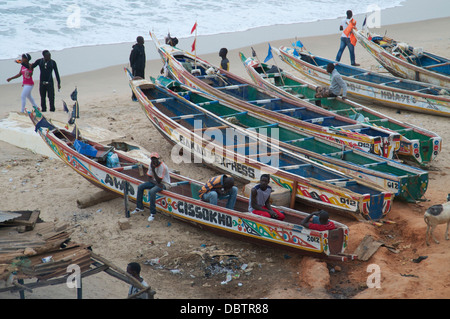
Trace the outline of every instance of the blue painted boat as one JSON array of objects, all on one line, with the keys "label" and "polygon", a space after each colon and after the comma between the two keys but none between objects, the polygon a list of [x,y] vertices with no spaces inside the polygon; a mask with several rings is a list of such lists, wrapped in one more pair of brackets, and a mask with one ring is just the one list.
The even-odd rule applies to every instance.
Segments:
[{"label": "blue painted boat", "polygon": [[318,137],[331,140],[391,159],[400,147],[400,134],[380,128],[370,126],[312,105],[308,103],[277,96],[230,72],[220,69],[201,59],[187,52],[172,46],[160,44],[151,32],[154,42],[164,62],[165,66],[173,78],[194,88],[200,89],[218,98],[237,105],[248,110],[257,111],[261,116],[296,128]]},{"label": "blue painted boat", "polygon": [[252,133],[263,134],[270,140],[274,140],[282,148],[287,149],[302,156],[313,160],[321,164],[339,171],[349,176],[358,177],[378,185],[394,193],[395,197],[410,202],[420,201],[428,188],[428,172],[399,162],[352,148],[346,147],[334,142],[317,138],[295,130],[288,126],[278,123],[277,128],[277,134],[271,134],[265,129],[259,129],[271,126],[271,122],[262,119],[257,112],[244,111],[235,105],[221,100],[216,100],[213,96],[170,79],[163,77],[158,77],[158,83],[176,93],[200,109],[213,113],[229,123]]}]

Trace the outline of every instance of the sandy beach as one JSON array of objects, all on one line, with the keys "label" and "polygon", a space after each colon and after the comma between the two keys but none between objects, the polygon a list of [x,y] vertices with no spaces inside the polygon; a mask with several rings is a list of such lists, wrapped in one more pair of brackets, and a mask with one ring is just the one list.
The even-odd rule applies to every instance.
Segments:
[{"label": "sandy beach", "polygon": [[[124,216],[123,199],[119,198],[84,209],[77,208],[77,200],[98,190],[60,161],[16,146],[11,142],[0,141],[0,174],[1,210],[40,210],[42,220],[66,222],[77,227],[72,237],[73,241],[92,245],[93,250],[124,269],[129,262],[136,261],[142,264],[142,276],[156,291],[156,299],[298,299],[302,298],[409,299],[450,299],[450,273],[447,268],[450,257],[450,241],[444,240],[445,225],[438,226],[435,233],[441,244],[426,245],[423,214],[430,205],[443,203],[450,192],[450,163],[448,119],[371,105],[375,109],[399,120],[432,130],[443,138],[443,151],[428,168],[430,180],[425,202],[411,204],[395,201],[388,219],[395,222],[380,227],[347,219],[341,216],[331,217],[350,226],[350,240],[347,252],[352,253],[367,234],[396,248],[396,253],[383,246],[366,262],[359,261],[340,263],[325,261],[241,242],[213,234],[161,215],[151,224],[147,223],[148,212],[130,218],[131,229],[119,230],[118,220]],[[79,127],[98,127],[140,145],[149,151],[158,151],[170,168],[199,181],[205,181],[218,173],[199,164],[175,165],[170,158],[171,147],[149,122],[137,102],[131,102],[131,93],[123,68],[127,65],[132,43],[62,50],[51,54],[61,68],[62,88],[56,95],[56,112],[45,115],[66,123],[68,116],[62,109],[62,99],[71,104],[70,93],[77,87],[80,107]],[[300,31],[292,31],[296,26],[278,26],[234,34],[199,37],[199,57],[216,65],[220,62],[218,52],[221,47],[229,47],[230,71],[248,79],[238,55],[240,51],[250,57],[252,46],[261,58],[266,57],[269,40],[272,47],[289,45],[297,35],[310,52],[334,60],[339,46],[338,19],[303,25]],[[410,0],[403,6],[382,11],[382,27],[375,32],[387,35],[447,58],[450,47],[450,23],[449,10],[435,10],[417,0]],[[241,264],[248,264],[248,270],[227,284],[221,284],[227,274],[205,277],[201,254],[212,254],[216,250],[234,256]],[[83,281],[83,299],[103,299],[126,298],[129,286],[104,274],[99,274]],[[0,85],[0,121],[20,109],[21,78],[9,84]],[[63,285],[33,290],[25,296],[30,299],[74,299],[77,293]],[[158,76],[162,63],[148,35],[144,35],[147,57],[146,76]],[[355,49],[357,62],[365,69],[379,70],[377,63],[358,43]],[[367,288],[368,267],[371,263],[379,265],[381,270],[381,288]],[[1,81],[17,73],[19,67],[11,61],[0,61]],[[36,84],[32,94],[39,102],[38,71],[34,75]],[[180,40],[180,48],[190,50],[192,38]],[[18,299],[18,293],[0,293],[0,299]],[[279,66],[301,77],[301,75],[277,59]],[[346,49],[340,62],[349,63],[349,55]],[[428,256],[418,264],[411,261],[420,256]],[[146,261],[159,259],[159,266],[151,265]],[[359,25],[364,18],[356,16]],[[100,56],[109,56],[100,62]]]}]

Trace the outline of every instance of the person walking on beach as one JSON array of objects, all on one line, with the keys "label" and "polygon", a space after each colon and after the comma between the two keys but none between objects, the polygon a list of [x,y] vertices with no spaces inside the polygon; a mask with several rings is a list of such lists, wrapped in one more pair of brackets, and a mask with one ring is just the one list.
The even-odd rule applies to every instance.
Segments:
[{"label": "person walking on beach", "polygon": [[321,106],[321,102],[320,98],[336,97],[340,95],[342,90],[342,98],[345,99],[347,95],[347,85],[340,74],[335,68],[335,66],[332,62],[327,65],[327,73],[329,73],[331,77],[330,83],[331,81],[330,87],[322,87],[318,86],[316,89],[315,99],[316,98],[315,104],[318,106]]},{"label": "person walking on beach", "polygon": [[228,199],[226,206],[226,208],[230,209],[234,209],[237,197],[238,189],[234,184],[234,179],[230,175],[224,174],[209,179],[205,184],[199,191],[199,196],[202,200],[210,203],[214,205],[217,205],[219,199]]},{"label": "person walking on beach", "polygon": [[227,57],[228,50],[225,48],[221,48],[219,52],[219,55],[222,59],[220,65],[221,69],[223,69],[227,71],[229,71],[229,61]]},{"label": "person walking on beach", "polygon": [[356,29],[356,21],[353,17],[353,14],[351,10],[348,10],[346,13],[347,17],[341,21],[340,29],[342,32],[340,40],[340,47],[336,57],[336,62],[340,62],[344,50],[347,46],[350,54],[351,66],[360,66],[355,61],[355,54],[354,49],[356,42],[356,38],[353,34],[351,30]]},{"label": "person walking on beach", "polygon": [[42,51],[43,58],[37,60],[32,64],[32,68],[39,66],[40,70],[40,80],[39,89],[41,100],[41,108],[42,112],[47,112],[46,100],[46,96],[48,96],[50,109],[51,113],[55,111],[55,91],[53,77],[53,73],[54,71],[58,84],[58,92],[61,88],[61,82],[56,62],[51,59],[51,53],[47,50]]},{"label": "person walking on beach", "polygon": [[271,207],[270,200],[270,196],[273,189],[269,186],[270,178],[270,174],[262,174],[260,178],[260,183],[251,189],[251,192],[249,200],[249,212],[257,215],[280,220],[285,220],[285,215],[277,209]]},{"label": "person walking on beach", "polygon": [[[145,80],[145,74],[146,56],[145,52],[144,39],[142,36],[138,36],[136,40],[137,43],[132,46],[132,50],[130,54],[129,60],[132,71],[133,77],[140,77]],[[133,101],[138,101],[133,91],[132,98]]]},{"label": "person walking on beach", "polygon": [[32,106],[37,106],[35,101],[31,94],[31,92],[34,86],[34,82],[32,77],[33,73],[33,69],[30,63],[31,59],[30,54],[26,53],[22,55],[21,64],[21,68],[18,74],[14,76],[7,79],[7,83],[14,79],[18,78],[22,76],[23,78],[23,82],[22,86],[23,88],[21,96],[21,113],[25,113],[26,98],[31,102]]},{"label": "person walking on beach", "polygon": [[135,214],[144,211],[143,202],[143,194],[146,189],[150,190],[149,191],[150,217],[149,215],[148,221],[153,221],[156,213],[156,193],[157,193],[170,187],[170,175],[169,170],[166,164],[160,161],[160,155],[155,152],[150,154],[151,160],[149,170],[148,168],[147,174],[150,180],[141,184],[138,187],[136,203],[137,205],[135,210],[130,213]]}]

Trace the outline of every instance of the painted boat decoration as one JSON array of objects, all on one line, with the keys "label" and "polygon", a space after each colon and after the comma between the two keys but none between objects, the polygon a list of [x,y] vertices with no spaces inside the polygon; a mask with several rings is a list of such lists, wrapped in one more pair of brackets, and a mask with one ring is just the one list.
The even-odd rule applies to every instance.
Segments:
[{"label": "painted boat decoration", "polygon": [[290,99],[281,98],[261,89],[252,83],[231,73],[213,66],[207,62],[183,50],[167,45],[161,45],[151,32],[154,42],[165,64],[172,77],[185,84],[213,95],[220,99],[242,106],[249,110],[258,111],[262,117],[273,119],[292,126],[319,137],[335,141],[391,159],[400,146],[400,134],[364,124],[314,106],[308,103],[295,101]]},{"label": "painted boat decoration", "polygon": [[[361,121],[369,125],[379,126],[396,132],[401,134],[400,147],[398,154],[403,159],[425,165],[432,161],[440,152],[442,147],[442,138],[436,134],[432,132],[387,116],[370,108],[347,99],[343,100],[340,96],[336,98],[324,98],[320,99],[322,106],[332,112]],[[246,58],[241,52],[241,58],[249,75],[256,84],[279,95],[283,95],[289,98],[306,100],[312,103],[316,101],[315,95],[317,86],[307,82],[283,70],[280,73],[277,66],[270,66],[267,64],[256,61],[253,57]]]},{"label": "painted boat decoration", "polygon": [[194,161],[201,162],[216,169],[233,175],[237,178],[247,181],[259,180],[261,174],[269,173],[275,183],[292,191],[296,199],[310,206],[336,211],[359,220],[380,220],[390,211],[394,195],[380,187],[359,179],[351,178],[339,172],[302,157],[286,150],[282,150],[274,144],[257,139],[252,135],[243,134],[221,118],[206,111],[201,111],[184,99],[174,94],[169,94],[166,89],[149,81],[141,79],[133,79],[130,72],[126,70],[130,85],[150,121],[167,140],[175,145],[172,154],[182,154],[183,158],[172,159],[180,162],[184,161],[190,162],[193,154]]},{"label": "painted boat decoration", "polygon": [[[330,231],[317,231],[301,226],[301,221],[309,214],[284,207],[277,207],[287,215],[284,221],[280,221],[248,213],[248,199],[241,196],[237,199],[235,210],[225,208],[226,202],[221,202],[217,205],[212,205],[198,199],[198,190],[204,185],[199,182],[171,172],[171,182],[172,187],[157,194],[156,203],[157,210],[178,219],[227,236],[236,236],[238,239],[277,247],[319,257],[329,258],[335,260],[353,260],[356,256],[344,253],[347,246],[349,234],[348,226],[333,220],[337,228]],[[146,173],[148,165],[129,157],[123,152],[116,152],[113,148],[83,138],[84,147],[96,150],[89,155],[81,154],[87,152],[77,150],[74,146],[77,140],[75,135],[65,129],[48,127],[48,123],[39,111],[29,112],[30,119],[36,126],[37,131],[48,146],[64,163],[97,187],[124,196],[126,186],[129,200],[136,201],[137,188],[142,182],[147,181]],[[110,152],[117,155],[119,166],[112,168],[104,161],[105,155]],[[144,196],[144,205],[149,207],[149,200],[145,191]]]},{"label": "painted boat decoration", "polygon": [[217,100],[208,94],[167,78],[159,77],[157,82],[194,105],[199,109],[208,111],[225,120],[234,127],[247,130],[248,134],[256,133],[264,135],[269,142],[274,138],[279,146],[321,164],[339,171],[349,176],[360,178],[374,183],[395,194],[395,197],[410,202],[415,202],[423,198],[428,186],[428,172],[373,154],[348,147],[344,147],[337,143],[313,137],[301,132],[297,132],[291,128],[282,124],[278,124],[278,134],[271,134],[265,129],[259,129],[269,127],[272,123],[261,118],[257,112],[245,111],[233,104]]},{"label": "painted boat decoration", "polygon": [[405,43],[396,41],[386,36],[380,36],[371,32],[366,27],[362,30],[354,31],[354,33],[359,42],[382,66],[395,76],[411,80],[423,82],[450,89],[450,60],[425,51],[421,48],[414,48]]},{"label": "painted boat decoration", "polygon": [[[394,108],[440,116],[450,116],[450,96],[446,94],[447,90],[442,87],[437,87],[426,83],[403,79],[400,79],[390,75],[383,75],[360,68],[341,63],[337,63],[336,68],[347,84],[348,88],[348,95],[353,98],[366,102],[379,104]],[[304,75],[308,78],[322,85],[329,85],[330,78],[326,71],[326,64],[336,62],[288,47],[283,46],[278,49],[272,48],[280,57],[285,62]]]}]

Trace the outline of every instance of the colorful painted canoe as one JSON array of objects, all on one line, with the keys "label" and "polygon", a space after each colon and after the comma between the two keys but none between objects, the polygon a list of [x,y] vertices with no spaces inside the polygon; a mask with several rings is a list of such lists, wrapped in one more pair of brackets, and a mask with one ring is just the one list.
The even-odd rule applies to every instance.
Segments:
[{"label": "colorful painted canoe", "polygon": [[394,154],[400,147],[400,134],[360,123],[356,121],[301,101],[296,101],[282,97],[281,98],[261,89],[253,83],[224,70],[220,69],[189,53],[174,47],[160,44],[157,39],[153,37],[154,42],[171,76],[181,82],[194,88],[200,89],[221,99],[260,113],[260,116],[276,120],[277,122],[292,126],[315,136],[335,141],[388,158],[393,158]]},{"label": "colorful painted canoe", "polygon": [[[200,110],[183,98],[147,80],[133,79],[130,72],[126,70],[130,85],[150,121],[165,138],[175,146],[172,151],[173,161],[191,163],[194,156],[194,162],[203,163],[217,170],[231,174],[239,179],[250,182],[259,180],[262,174],[269,173],[274,182],[292,192],[297,200],[307,205],[341,213],[359,220],[380,220],[390,211],[394,194],[378,186],[359,179],[349,177],[337,171],[283,149],[274,144],[244,133],[219,117],[209,112]],[[276,125],[271,125],[268,130],[277,131]]]},{"label": "colorful painted canoe", "polygon": [[272,123],[261,119],[258,113],[243,110],[231,103],[217,100],[208,94],[167,78],[159,77],[157,81],[166,88],[179,95],[198,108],[213,113],[237,128],[247,130],[248,134],[263,134],[269,142],[274,138],[279,146],[321,164],[339,171],[349,176],[361,178],[378,185],[395,194],[395,197],[410,202],[415,202],[423,198],[428,186],[428,172],[373,154],[348,147],[343,147],[338,143],[321,139],[296,131],[289,127],[282,124],[277,124],[278,134],[269,135],[269,131],[260,128],[270,127]]},{"label": "colorful painted canoe", "polygon": [[307,82],[283,70],[278,70],[278,66],[271,66],[267,64],[256,61],[253,57],[246,58],[241,52],[241,58],[249,75],[256,84],[268,90],[272,90],[275,94],[285,96],[292,99],[300,99],[314,103],[318,100],[320,100],[322,107],[340,115],[352,118],[370,125],[378,126],[401,134],[400,147],[398,154],[403,159],[425,165],[432,161],[441,151],[442,143],[442,138],[436,134],[432,132],[387,116],[368,107],[357,103],[348,99],[342,99],[341,97],[316,99],[315,96],[317,86]]},{"label": "colorful painted canoe", "polygon": [[405,43],[399,42],[385,36],[380,36],[371,32],[367,28],[356,31],[354,33],[360,44],[386,69],[395,76],[411,80],[423,82],[445,88],[450,89],[450,60],[428,52],[424,52],[422,48],[414,48]]},{"label": "colorful painted canoe", "polygon": [[[276,207],[285,213],[286,217],[284,221],[280,221],[248,213],[248,199],[239,195],[234,210],[225,209],[226,201],[219,201],[219,205],[212,205],[198,199],[198,190],[204,185],[199,182],[171,172],[171,183],[172,187],[157,194],[156,203],[157,210],[175,218],[227,236],[234,236],[242,240],[273,246],[315,256],[344,261],[353,260],[356,256],[344,253],[347,246],[349,234],[348,226],[333,220],[337,228],[330,231],[314,231],[300,225],[301,221],[309,214],[284,207]],[[95,186],[125,197],[126,186],[129,201],[136,201],[137,188],[142,182],[147,181],[146,172],[148,168],[148,163],[140,162],[128,156],[122,152],[117,152],[112,148],[83,138],[83,145],[97,151],[89,155],[81,154],[86,152],[79,148],[80,152],[74,146],[77,140],[75,135],[68,131],[50,126],[40,112],[36,110],[28,113],[38,132],[44,141],[57,156],[67,165]],[[104,161],[105,155],[108,151],[117,154],[119,166],[112,168]],[[145,191],[144,196],[144,206],[149,207],[149,199]]]},{"label": "colorful painted canoe", "polygon": [[[384,75],[341,63],[337,63],[336,68],[347,84],[348,88],[348,95],[353,98],[366,102],[379,104],[394,108],[440,116],[450,116],[450,96],[442,93],[448,92],[442,87],[437,87],[430,84],[410,80],[402,79],[389,75]],[[307,77],[322,85],[329,85],[330,77],[326,70],[326,64],[336,62],[288,47],[283,46],[278,49],[272,48],[279,55],[282,60]]]}]

